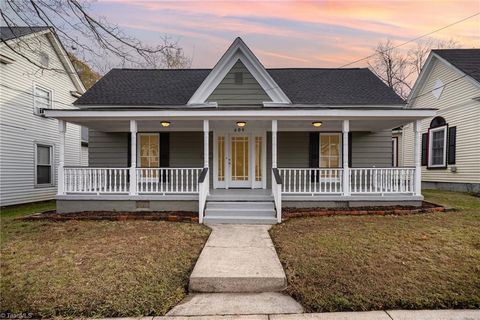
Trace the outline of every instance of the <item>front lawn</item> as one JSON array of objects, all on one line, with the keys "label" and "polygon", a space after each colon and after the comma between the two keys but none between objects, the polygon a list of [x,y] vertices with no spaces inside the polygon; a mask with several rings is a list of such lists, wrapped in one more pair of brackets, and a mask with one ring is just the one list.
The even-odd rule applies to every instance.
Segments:
[{"label": "front lawn", "polygon": [[424,214],[404,216],[350,216],[295,218],[272,228],[271,235],[288,278],[289,284],[287,291],[310,311],[336,311],[390,309],[401,308],[411,309],[460,308],[480,308],[480,199],[466,194],[441,191],[425,190],[426,200],[461,209],[455,212]]},{"label": "front lawn", "polygon": [[22,222],[11,218],[18,213],[2,214],[1,247],[0,311],[19,312],[31,312],[38,316],[107,317],[145,315],[162,315],[185,297],[189,275],[210,232],[208,228],[198,224],[165,222],[161,221],[132,221],[118,222],[96,221],[74,221],[57,223],[47,222]]}]

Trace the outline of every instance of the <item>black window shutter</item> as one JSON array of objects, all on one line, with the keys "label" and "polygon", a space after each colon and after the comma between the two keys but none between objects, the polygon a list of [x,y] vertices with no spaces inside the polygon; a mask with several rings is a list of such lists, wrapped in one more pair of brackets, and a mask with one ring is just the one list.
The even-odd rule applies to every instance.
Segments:
[{"label": "black window shutter", "polygon": [[351,169],[353,161],[352,160],[352,136],[353,136],[351,132],[349,132],[348,135],[348,165]]},{"label": "black window shutter", "polygon": [[456,127],[451,127],[449,128],[448,139],[448,164],[455,164],[456,160]]},{"label": "black window shutter", "polygon": [[128,133],[127,136],[127,167],[130,167],[131,165],[131,152],[132,154],[131,145],[131,133]]},{"label": "black window shutter", "polygon": [[310,133],[309,142],[309,167],[312,168],[318,168],[319,166],[319,133],[317,132],[312,132]]},{"label": "black window shutter", "polygon": [[169,152],[170,148],[169,147],[170,134],[168,133],[160,133],[160,167],[169,167],[169,158],[170,160]]},{"label": "black window shutter", "polygon": [[422,145],[421,154],[421,165],[423,166],[427,166],[428,162],[427,154],[428,140],[428,133],[423,133],[422,136],[421,147]]}]

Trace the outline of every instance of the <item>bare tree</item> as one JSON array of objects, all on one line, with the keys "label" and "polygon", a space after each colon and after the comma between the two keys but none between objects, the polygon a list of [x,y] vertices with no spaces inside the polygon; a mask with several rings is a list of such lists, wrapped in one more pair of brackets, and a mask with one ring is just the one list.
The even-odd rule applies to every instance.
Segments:
[{"label": "bare tree", "polygon": [[425,40],[417,42],[415,47],[409,50],[407,54],[408,56],[409,63],[415,74],[417,76],[419,75],[427,59],[429,54],[432,49],[442,49],[455,48],[459,47],[458,42],[452,39],[448,40],[441,40],[430,38]]},{"label": "bare tree", "polygon": [[447,41],[430,38],[429,39],[417,42],[415,46],[406,52],[401,51],[389,40],[379,43],[375,49],[375,54],[368,62],[370,69],[402,98],[406,99],[410,92],[416,79],[420,73],[425,62],[431,50],[445,48],[453,48],[458,47],[458,43],[452,39]]},{"label": "bare tree", "polygon": [[378,77],[403,98],[407,98],[410,87],[406,80],[411,74],[407,58],[396,48],[390,40],[379,43],[375,49],[375,55],[368,63],[370,68]]},{"label": "bare tree", "polygon": [[[176,42],[165,35],[159,36],[159,43],[154,45],[146,45],[136,38],[127,35],[116,25],[111,24],[104,18],[94,16],[90,14],[91,4],[89,0],[3,0],[0,9],[1,23],[15,33],[15,27],[22,26],[34,27],[43,26],[48,26],[52,28],[67,50],[74,53],[77,57],[90,64],[102,73],[113,66],[145,67],[149,68],[166,67],[188,67],[190,62]],[[2,40],[9,48],[42,70],[46,67],[31,59],[24,51],[32,48],[26,43],[22,46],[13,46]]]}]

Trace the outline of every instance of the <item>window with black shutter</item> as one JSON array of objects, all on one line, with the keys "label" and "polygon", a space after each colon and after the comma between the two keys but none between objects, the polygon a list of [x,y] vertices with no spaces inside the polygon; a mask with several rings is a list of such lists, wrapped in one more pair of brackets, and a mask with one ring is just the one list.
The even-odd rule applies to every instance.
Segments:
[{"label": "window with black shutter", "polygon": [[427,154],[427,169],[443,169],[447,167],[447,161],[448,135],[449,130],[448,128],[448,124],[443,117],[438,116],[433,119],[430,124],[428,131]]},{"label": "window with black shutter", "polygon": [[428,137],[428,133],[423,133],[422,136],[422,141],[421,160],[421,165],[423,166],[427,166],[428,162],[427,157],[427,149]]},{"label": "window with black shutter", "polygon": [[448,164],[455,164],[456,162],[456,127],[451,127],[449,128],[448,141]]}]

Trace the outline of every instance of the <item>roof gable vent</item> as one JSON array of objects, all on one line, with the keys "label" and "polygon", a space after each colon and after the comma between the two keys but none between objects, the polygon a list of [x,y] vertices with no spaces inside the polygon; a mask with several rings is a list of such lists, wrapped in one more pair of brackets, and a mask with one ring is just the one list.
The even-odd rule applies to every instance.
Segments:
[{"label": "roof gable vent", "polygon": [[436,99],[439,99],[443,91],[444,87],[444,86],[443,82],[439,79],[437,79],[433,87],[432,93],[433,95]]}]

